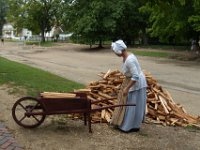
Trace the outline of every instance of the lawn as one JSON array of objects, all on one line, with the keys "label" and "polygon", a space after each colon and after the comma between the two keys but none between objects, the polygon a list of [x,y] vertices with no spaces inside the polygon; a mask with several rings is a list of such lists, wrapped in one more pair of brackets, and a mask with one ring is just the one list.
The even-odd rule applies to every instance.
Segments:
[{"label": "lawn", "polygon": [[140,50],[136,50],[130,49],[130,51],[136,55],[141,56],[157,57],[164,57],[168,58],[172,56],[173,56],[175,55],[169,52],[159,51],[150,51]]},{"label": "lawn", "polygon": [[12,61],[8,60],[4,58],[0,57],[0,85],[5,84],[10,84],[14,86],[12,87],[21,87],[27,89],[27,94],[30,95],[34,96],[43,91],[48,91],[67,92],[72,91],[75,89],[79,89],[84,87],[84,85],[74,82],[58,76],[42,70]]}]

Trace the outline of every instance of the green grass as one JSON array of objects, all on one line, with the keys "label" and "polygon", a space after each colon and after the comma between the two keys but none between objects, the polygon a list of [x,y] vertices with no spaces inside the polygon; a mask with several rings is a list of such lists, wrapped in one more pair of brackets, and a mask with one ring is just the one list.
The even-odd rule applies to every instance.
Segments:
[{"label": "green grass", "polygon": [[39,41],[26,41],[26,45],[35,45],[39,46],[41,42]]},{"label": "green grass", "polygon": [[47,41],[45,42],[41,42],[41,46],[47,47],[58,46],[58,44],[54,42]]},{"label": "green grass", "polygon": [[[181,51],[190,50],[190,46],[180,46],[174,45],[176,46],[170,45],[149,45],[145,46],[143,45],[138,46],[141,48],[149,48],[153,49],[168,50],[172,50]],[[135,47],[137,47],[136,45]]]},{"label": "green grass", "polygon": [[173,56],[174,54],[167,52],[163,52],[151,51],[137,50],[129,50],[136,55],[141,56],[157,57],[166,57],[167,58]]},{"label": "green grass", "polygon": [[186,129],[191,132],[195,132],[200,131],[200,128],[196,126],[191,125],[187,125],[189,126],[186,126]]},{"label": "green grass", "polygon": [[44,47],[48,47],[57,46],[58,44],[54,42],[50,42],[48,41],[44,42],[36,41],[26,41],[26,45],[35,45]]},{"label": "green grass", "polygon": [[[29,40],[25,41],[25,44],[28,45],[35,45],[39,46],[46,47],[58,46],[59,44],[55,42],[51,41],[42,42],[40,41],[27,41]],[[24,42],[22,39],[22,41],[11,39],[6,39],[5,42]]]},{"label": "green grass", "polygon": [[11,84],[14,86],[16,86],[24,88],[27,90],[27,94],[30,95],[34,96],[43,91],[66,92],[72,91],[75,89],[79,89],[84,87],[84,85],[68,80],[58,76],[42,70],[31,67],[30,66],[11,61],[8,60],[4,58],[0,57],[0,85],[3,84]]}]

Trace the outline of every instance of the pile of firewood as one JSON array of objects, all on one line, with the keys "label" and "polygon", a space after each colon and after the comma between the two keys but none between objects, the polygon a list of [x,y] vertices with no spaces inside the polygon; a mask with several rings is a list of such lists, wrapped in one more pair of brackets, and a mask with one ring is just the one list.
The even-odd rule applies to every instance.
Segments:
[{"label": "pile of firewood", "polygon": [[[158,85],[157,81],[153,78],[151,74],[147,72],[144,72],[145,74],[148,86],[147,89],[147,100],[146,115],[148,122],[156,123],[166,125],[170,125],[174,126],[175,125],[179,126],[196,125],[200,122],[200,118],[188,114],[180,104],[176,104],[173,100],[168,91],[163,89],[162,87]],[[100,103],[93,104],[91,108],[97,108],[105,106],[113,105],[117,104],[117,95],[121,84],[122,84],[124,77],[122,73],[117,70],[113,71],[109,70],[105,73],[100,73],[101,80],[93,82],[92,82],[84,89],[75,90],[75,92],[84,92],[88,94],[88,98],[92,100],[93,103],[97,100],[109,99],[113,98],[112,100],[108,100]],[[111,109],[105,109],[101,111],[96,112],[92,114],[92,122],[109,122],[112,116],[114,109],[109,108]]]},{"label": "pile of firewood", "polygon": [[164,125],[172,125],[172,126],[176,125],[180,126],[195,125],[199,123],[200,122],[200,118],[199,117],[195,117],[191,115],[188,114],[185,110],[180,104],[176,104],[168,91],[163,89],[162,87],[158,85],[157,81],[154,79],[150,73],[145,72],[145,74],[148,86],[147,89],[147,116],[150,120],[151,122],[156,123],[160,123]]},{"label": "pile of firewood", "polygon": [[[121,84],[122,84],[124,77],[118,70],[114,71],[108,70],[108,72],[106,73],[101,73],[97,75],[101,77],[101,80],[92,82],[84,89],[75,90],[75,92],[83,92],[87,93],[89,99],[93,102],[98,101],[96,100],[112,99],[103,102],[92,104],[92,109],[93,109],[105,106],[113,105],[117,104],[117,94],[119,90]],[[115,108],[108,108],[110,109],[105,109],[101,111],[97,111],[92,114],[92,121],[93,123],[102,122],[110,122],[114,109]]]}]

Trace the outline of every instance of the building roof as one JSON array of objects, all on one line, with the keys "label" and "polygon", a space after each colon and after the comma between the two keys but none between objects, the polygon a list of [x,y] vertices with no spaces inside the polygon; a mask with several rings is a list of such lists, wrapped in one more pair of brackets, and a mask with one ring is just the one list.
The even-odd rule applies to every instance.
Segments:
[{"label": "building roof", "polygon": [[4,25],[2,30],[4,31],[7,30],[5,31],[10,31],[14,30],[13,26],[10,24],[6,24]]}]

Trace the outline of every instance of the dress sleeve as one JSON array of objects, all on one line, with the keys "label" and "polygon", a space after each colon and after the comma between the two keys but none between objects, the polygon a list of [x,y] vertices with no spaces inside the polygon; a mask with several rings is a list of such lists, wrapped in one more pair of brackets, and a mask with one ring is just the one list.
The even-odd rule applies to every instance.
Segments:
[{"label": "dress sleeve", "polygon": [[135,81],[139,80],[139,71],[138,73],[137,65],[135,61],[131,59],[132,60],[127,61],[127,67],[131,75],[131,80],[135,80]]}]

